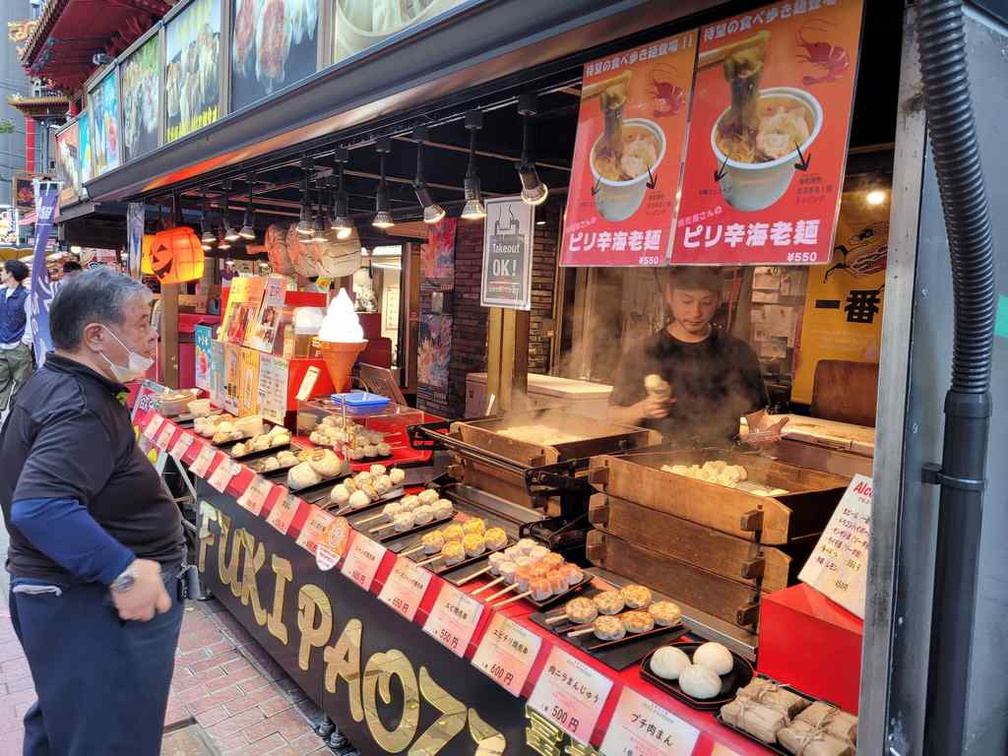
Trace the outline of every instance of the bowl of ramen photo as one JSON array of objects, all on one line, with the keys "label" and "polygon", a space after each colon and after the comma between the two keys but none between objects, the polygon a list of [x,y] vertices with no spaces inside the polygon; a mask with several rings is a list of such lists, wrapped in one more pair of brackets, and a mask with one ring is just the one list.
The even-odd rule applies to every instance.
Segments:
[{"label": "bowl of ramen photo", "polygon": [[760,90],[755,102],[752,117],[745,120],[731,118],[732,106],[727,107],[714,124],[711,135],[711,146],[717,161],[720,190],[726,201],[738,210],[757,211],[767,208],[781,198],[787,190],[793,177],[800,150],[803,157],[820,132],[823,115],[821,106],[816,98],[806,91],[788,87],[777,87]]},{"label": "bowl of ramen photo", "polygon": [[337,60],[358,53],[411,26],[424,21],[458,4],[461,0],[339,0],[336,4],[336,42]]},{"label": "bowl of ramen photo", "polygon": [[601,134],[593,145],[590,157],[595,189],[594,198],[598,212],[606,221],[616,222],[625,220],[634,214],[641,206],[649,182],[653,181],[654,174],[665,155],[666,141],[662,129],[654,122],[644,119],[628,119],[622,122],[619,132],[615,137],[617,145],[610,145],[606,133]]}]

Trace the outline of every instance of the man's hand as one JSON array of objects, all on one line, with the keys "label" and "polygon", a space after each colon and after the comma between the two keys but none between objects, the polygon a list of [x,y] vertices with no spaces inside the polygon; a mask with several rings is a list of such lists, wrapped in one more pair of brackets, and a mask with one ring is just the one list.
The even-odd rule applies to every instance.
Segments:
[{"label": "man's hand", "polygon": [[166,612],[171,608],[172,602],[163,583],[160,564],[154,561],[143,559],[136,559],[129,568],[136,578],[131,587],[125,590],[111,590],[111,596],[121,619],[126,621],[133,620],[144,622],[151,620],[158,614]]},{"label": "man's hand", "polygon": [[667,418],[676,399],[673,398],[665,399],[658,399],[650,396],[634,405],[633,406],[639,419],[651,419],[655,420]]},{"label": "man's hand", "polygon": [[788,416],[775,418],[762,411],[754,423],[749,421],[749,432],[742,440],[752,446],[760,449],[771,446],[781,441],[781,431],[789,421]]}]

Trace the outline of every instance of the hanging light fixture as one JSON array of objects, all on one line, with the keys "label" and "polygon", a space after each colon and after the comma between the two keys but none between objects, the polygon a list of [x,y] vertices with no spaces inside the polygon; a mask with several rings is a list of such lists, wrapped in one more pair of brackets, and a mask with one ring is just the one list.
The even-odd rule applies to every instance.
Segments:
[{"label": "hanging light fixture", "polygon": [[376,195],[376,213],[372,223],[375,228],[386,229],[392,227],[394,223],[390,209],[390,202],[385,170],[385,156],[391,152],[390,138],[382,137],[377,140],[376,149],[380,157],[380,181]]},{"label": "hanging light fixture", "polygon": [[338,239],[343,240],[349,238],[354,230],[353,220],[349,216],[349,203],[348,196],[344,188],[344,168],[348,161],[348,149],[339,146],[334,153],[334,168],[336,172],[337,182],[334,209],[334,214],[331,227],[336,233]]},{"label": "hanging light fixture", "polygon": [[255,178],[254,174],[250,174],[247,180],[247,187],[248,197],[246,210],[242,227],[238,233],[241,238],[247,241],[254,241],[256,237],[254,226],[254,211],[252,195]]},{"label": "hanging light fixture", "polygon": [[473,109],[467,112],[465,118],[465,128],[470,132],[470,141],[468,165],[464,181],[465,203],[461,215],[464,220],[478,220],[486,217],[486,212],[483,200],[480,183],[475,161],[476,151],[476,135],[483,125],[483,115],[481,111]]},{"label": "hanging light fixture", "polygon": [[413,183],[413,187],[418,201],[423,210],[423,222],[429,224],[435,224],[441,221],[446,215],[445,209],[435,201],[423,176],[422,156],[424,143],[429,139],[429,132],[426,126],[419,125],[414,128],[413,136],[417,141],[417,157],[416,172]]},{"label": "hanging light fixture", "polygon": [[223,235],[226,241],[231,242],[238,241],[241,237],[231,224],[229,214],[229,195],[232,185],[230,180],[223,181],[224,197],[224,202],[222,214],[222,223],[224,230]]},{"label": "hanging light fixture", "polygon": [[522,185],[521,198],[524,203],[531,205],[540,205],[545,201],[548,195],[548,188],[540,179],[534,162],[530,157],[530,119],[538,113],[537,98],[534,93],[523,93],[518,100],[518,111],[523,119],[523,136],[521,160],[516,166]]},{"label": "hanging light fixture", "polygon": [[201,231],[202,229],[201,244],[202,248],[206,251],[211,250],[215,244],[217,240],[215,235],[210,228],[208,221],[209,212],[205,188],[201,188],[202,208]]},{"label": "hanging light fixture", "polygon": [[301,163],[303,171],[303,177],[302,181],[300,218],[296,228],[297,233],[304,237],[312,236],[313,231],[313,225],[311,221],[311,214],[308,195],[309,187],[309,176],[313,166],[310,158],[304,157]]},{"label": "hanging light fixture", "polygon": [[318,243],[323,243],[327,241],[326,236],[326,231],[328,224],[325,217],[324,200],[324,192],[323,188],[325,179],[320,178],[316,180],[317,198],[317,203],[314,218],[312,234],[307,241]]}]

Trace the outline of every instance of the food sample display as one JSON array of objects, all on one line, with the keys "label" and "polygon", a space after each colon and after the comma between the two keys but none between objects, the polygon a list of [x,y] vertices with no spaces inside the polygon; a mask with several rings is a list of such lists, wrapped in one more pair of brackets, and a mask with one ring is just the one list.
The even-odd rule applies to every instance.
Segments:
[{"label": "food sample display", "polygon": [[249,468],[258,474],[266,474],[282,470],[286,470],[295,466],[301,462],[296,453],[290,450],[283,450],[274,455],[260,457],[247,463]]},{"label": "food sample display", "polygon": [[391,447],[386,441],[383,433],[370,430],[348,418],[344,420],[342,416],[334,414],[325,416],[311,432],[308,439],[313,443],[322,446],[337,448],[347,445],[350,459],[356,461],[366,459],[384,458],[391,455]]},{"label": "food sample display", "polygon": [[302,451],[297,457],[303,461],[288,472],[288,487],[292,490],[299,490],[317,485],[323,481],[338,476],[343,466],[342,460],[332,451],[328,449],[313,449]]},{"label": "food sample display", "polygon": [[[364,471],[346,479],[332,488],[329,495],[329,504],[339,508],[339,514],[345,514],[365,508],[388,497],[398,491],[397,485],[404,481],[404,472],[395,468],[388,470],[382,465],[373,465],[370,471]],[[391,513],[387,519],[391,522],[393,515],[403,512],[402,503],[389,503],[383,513]]]},{"label": "food sample display", "polygon": [[218,426],[224,425],[228,433],[234,431],[233,421],[236,419],[233,416],[222,413],[215,415],[198,416],[194,417],[193,426],[194,432],[198,435],[206,438],[210,438],[217,432]]},{"label": "food sample display", "polygon": [[678,680],[681,672],[691,665],[689,656],[680,649],[673,646],[665,646],[656,650],[649,662],[651,671],[661,679],[673,681]]},{"label": "food sample display", "polygon": [[291,434],[283,426],[274,426],[269,432],[263,433],[236,444],[229,451],[231,456],[237,458],[289,445],[291,441]]}]

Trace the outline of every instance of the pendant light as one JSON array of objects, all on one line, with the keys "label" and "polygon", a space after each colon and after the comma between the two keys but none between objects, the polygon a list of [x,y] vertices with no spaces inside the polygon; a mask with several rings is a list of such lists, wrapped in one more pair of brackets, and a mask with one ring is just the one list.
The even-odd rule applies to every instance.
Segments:
[{"label": "pendant light", "polygon": [[394,223],[390,210],[390,202],[385,170],[385,156],[391,152],[390,138],[382,137],[377,140],[376,149],[380,157],[380,181],[376,195],[376,213],[372,223],[375,228],[386,229],[392,227]]},{"label": "pendant light", "polygon": [[475,159],[476,153],[476,135],[483,125],[483,115],[481,111],[473,109],[467,112],[465,118],[465,128],[469,130],[470,140],[468,166],[464,181],[465,203],[461,215],[464,220],[479,220],[486,217],[486,213]]},{"label": "pendant light", "polygon": [[243,225],[238,233],[241,238],[247,241],[254,241],[256,237],[254,226],[254,211],[252,194],[255,180],[254,174],[250,174],[247,179],[247,188],[248,198]]},{"label": "pendant light", "polygon": [[445,209],[435,201],[426,182],[423,177],[423,161],[422,157],[424,143],[429,139],[429,132],[426,126],[418,125],[414,130],[413,135],[417,142],[417,157],[416,172],[413,183],[413,187],[418,201],[423,211],[423,222],[429,224],[435,224],[441,221],[446,215]]},{"label": "pendant light", "polygon": [[231,179],[223,181],[224,197],[222,224],[224,228],[224,237],[227,242],[233,242],[238,241],[241,237],[231,224],[229,214],[229,194],[232,187]]},{"label": "pendant light", "polygon": [[524,203],[535,206],[542,204],[548,196],[548,188],[540,179],[534,162],[530,157],[530,128],[531,118],[538,113],[537,98],[534,93],[523,93],[518,100],[518,111],[523,120],[523,136],[521,160],[516,166],[522,185],[521,198]]},{"label": "pendant light", "polygon": [[297,233],[303,237],[308,237],[312,235],[313,229],[309,204],[308,192],[309,182],[309,176],[313,166],[310,158],[304,157],[301,163],[303,172],[301,198],[300,218],[296,228]]},{"label": "pendant light", "polygon": [[348,161],[348,149],[339,146],[334,153],[334,167],[337,179],[336,194],[334,206],[334,215],[331,227],[336,233],[338,239],[343,240],[348,238],[352,235],[354,228],[353,222],[349,215],[349,205],[348,196],[344,188],[344,168]]},{"label": "pendant light", "polygon": [[202,229],[201,244],[202,248],[206,251],[211,250],[215,244],[217,240],[215,235],[210,228],[208,221],[209,216],[207,199],[205,189],[201,187],[202,208],[201,231]]},{"label": "pendant light", "polygon": [[316,181],[317,201],[314,218],[312,235],[307,240],[316,243],[324,243],[327,241],[326,236],[326,231],[328,224],[325,217],[323,189],[325,179],[319,177]]},{"label": "pendant light", "polygon": [[229,200],[227,192],[225,191],[221,213],[220,225],[218,229],[219,238],[218,236],[217,248],[220,250],[227,250],[231,249],[232,245],[228,239],[226,230],[227,222],[226,208]]}]

